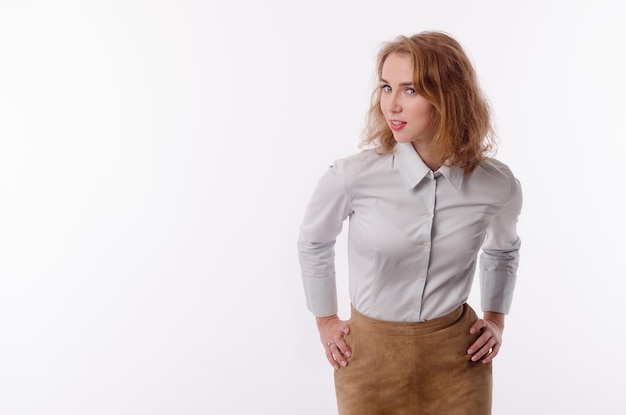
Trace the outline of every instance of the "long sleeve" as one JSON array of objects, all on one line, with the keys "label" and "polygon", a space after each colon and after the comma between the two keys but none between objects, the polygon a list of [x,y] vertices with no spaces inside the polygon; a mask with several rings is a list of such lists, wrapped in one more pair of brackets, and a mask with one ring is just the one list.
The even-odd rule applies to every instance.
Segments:
[{"label": "long sleeve", "polygon": [[516,230],[516,226],[522,206],[523,199],[521,186],[518,180],[508,171],[511,182],[511,192],[507,202],[502,207],[498,213],[491,221],[487,229],[480,261],[481,304],[483,311],[490,311],[508,314],[510,310],[516,281],[520,247],[521,243]]},{"label": "long sleeve", "polygon": [[337,160],[319,180],[308,205],[301,226],[297,246],[307,307],[316,316],[329,316],[337,313],[338,309],[335,276],[334,248],[337,235],[341,232],[345,219],[350,215],[352,210],[346,184],[346,160]]}]

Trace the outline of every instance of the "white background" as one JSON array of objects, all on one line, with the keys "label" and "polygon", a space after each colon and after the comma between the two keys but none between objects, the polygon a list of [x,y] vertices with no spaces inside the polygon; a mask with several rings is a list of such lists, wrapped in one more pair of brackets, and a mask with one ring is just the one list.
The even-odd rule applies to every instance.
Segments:
[{"label": "white background", "polygon": [[[425,30],[446,30],[465,46],[494,109],[501,144],[497,157],[509,165],[524,185],[525,203],[519,229],[523,244],[516,297],[507,324],[504,347],[494,366],[494,414],[615,414],[624,412],[623,374],[626,369],[623,309],[625,236],[624,204],[626,143],[625,13],[618,10],[618,1],[248,1],[0,1],[0,414],[333,414],[335,409],[332,369],[325,360],[312,317],[305,308],[295,247],[299,223],[315,182],[333,160],[356,152],[374,78],[374,56],[383,41]],[[340,281],[345,281],[345,238],[339,237],[337,265]],[[344,282],[340,284],[341,317],[348,317]],[[478,306],[476,290],[469,301]]]}]

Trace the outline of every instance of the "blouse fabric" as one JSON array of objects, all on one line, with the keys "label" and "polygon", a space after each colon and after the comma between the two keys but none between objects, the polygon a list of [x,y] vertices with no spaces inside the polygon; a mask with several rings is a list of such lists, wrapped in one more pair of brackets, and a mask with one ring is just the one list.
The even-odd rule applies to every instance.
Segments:
[{"label": "blouse fabric", "polygon": [[520,183],[506,165],[494,159],[484,160],[469,176],[463,176],[463,168],[443,166],[434,172],[429,169],[410,143],[397,143],[393,154],[380,155],[374,148],[335,161],[320,179],[312,195],[300,227],[298,251],[307,306],[315,316],[328,316],[338,313],[334,255],[335,240],[342,230],[344,221],[349,218],[348,251],[349,294],[352,305],[361,313],[372,318],[389,321],[426,321],[448,314],[468,299],[478,261],[480,270],[481,308],[485,311],[509,313],[517,274],[520,244],[516,226],[522,205],[522,193]]}]

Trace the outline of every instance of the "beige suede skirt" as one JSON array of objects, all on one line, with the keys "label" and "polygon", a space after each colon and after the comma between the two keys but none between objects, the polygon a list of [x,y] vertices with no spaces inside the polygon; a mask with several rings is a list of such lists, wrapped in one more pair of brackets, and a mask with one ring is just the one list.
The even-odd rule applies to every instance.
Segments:
[{"label": "beige suede skirt", "polygon": [[343,337],[352,351],[348,366],[335,371],[335,385],[339,415],[489,415],[491,411],[492,389],[492,363],[472,362],[466,351],[480,334],[469,334],[470,327],[479,318],[468,304],[463,304],[450,314],[425,322],[389,322],[369,318],[352,308],[350,323],[350,333]]}]

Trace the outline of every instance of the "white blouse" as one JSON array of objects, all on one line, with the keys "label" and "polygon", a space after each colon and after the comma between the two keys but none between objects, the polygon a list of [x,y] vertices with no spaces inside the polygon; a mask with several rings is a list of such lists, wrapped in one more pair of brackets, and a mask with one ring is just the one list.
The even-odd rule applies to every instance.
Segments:
[{"label": "white blouse", "polygon": [[338,312],[334,259],[334,245],[345,219],[349,217],[348,254],[350,303],[360,312],[373,318],[390,321],[425,321],[447,314],[468,299],[480,250],[480,272],[481,304],[483,311],[509,313],[516,280],[520,243],[515,227],[522,207],[522,192],[519,182],[506,165],[494,159],[485,160],[467,177],[461,168],[443,166],[434,173],[426,166],[410,143],[397,143],[394,154],[380,155],[374,150],[366,150],[346,158],[337,160],[320,179],[309,203],[300,230],[298,249],[307,306],[316,317],[332,315]]}]

